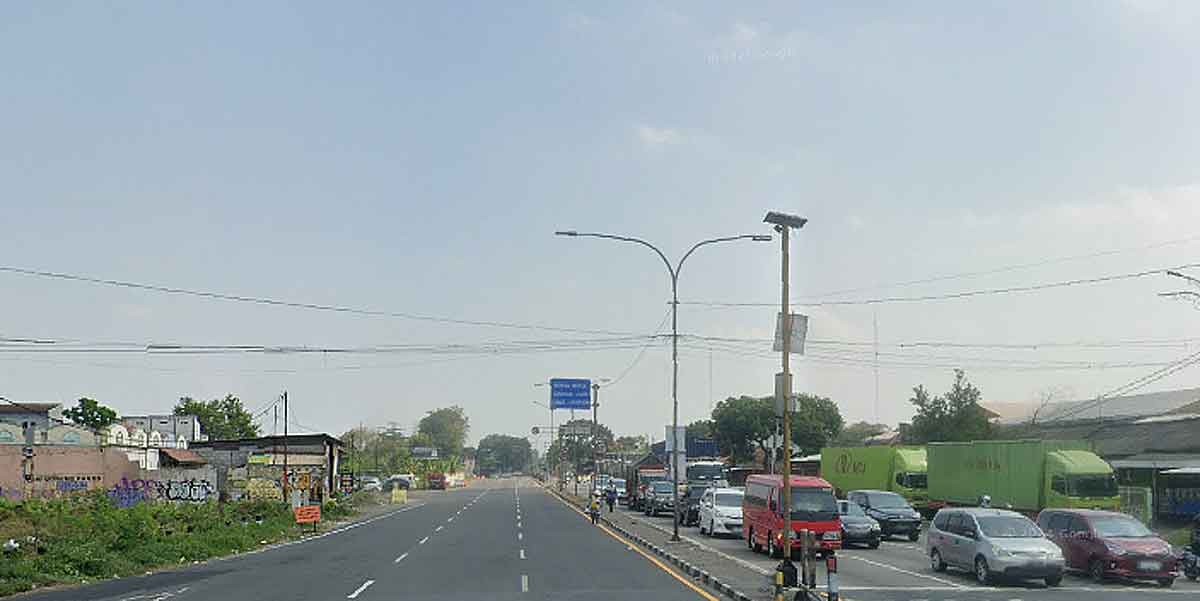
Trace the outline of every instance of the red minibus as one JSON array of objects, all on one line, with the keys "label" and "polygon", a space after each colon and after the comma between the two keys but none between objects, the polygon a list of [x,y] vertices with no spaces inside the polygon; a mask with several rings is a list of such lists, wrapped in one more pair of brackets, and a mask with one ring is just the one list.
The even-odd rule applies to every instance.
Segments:
[{"label": "red minibus", "polygon": [[[791,526],[794,533],[790,540],[793,553],[798,553],[801,547],[799,533],[806,529],[813,532],[819,547],[818,554],[824,555],[841,548],[841,527],[836,499],[831,485],[821,478],[805,476],[791,476]],[[748,547],[758,553],[765,548],[772,557],[782,557],[783,514],[781,509],[782,475],[752,475],[747,478],[743,503],[743,531]]]}]

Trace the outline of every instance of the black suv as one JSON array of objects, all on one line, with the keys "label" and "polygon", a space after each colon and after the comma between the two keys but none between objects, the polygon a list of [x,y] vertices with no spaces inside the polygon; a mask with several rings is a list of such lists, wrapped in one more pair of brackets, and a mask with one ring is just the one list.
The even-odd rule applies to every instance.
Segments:
[{"label": "black suv", "polygon": [[920,535],[921,515],[900,495],[891,491],[869,490],[857,490],[847,493],[847,500],[854,502],[861,506],[866,514],[879,523],[882,537],[901,535],[907,536],[910,541],[917,541]]}]

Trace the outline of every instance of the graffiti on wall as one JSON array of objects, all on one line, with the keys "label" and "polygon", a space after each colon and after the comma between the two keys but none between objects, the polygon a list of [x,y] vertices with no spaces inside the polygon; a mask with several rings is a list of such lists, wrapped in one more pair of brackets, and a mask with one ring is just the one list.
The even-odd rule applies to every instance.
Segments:
[{"label": "graffiti on wall", "polygon": [[[251,499],[281,501],[285,499],[283,493],[285,482],[283,466],[251,464],[246,467],[245,496]],[[296,466],[289,468],[286,478],[286,489],[292,493],[299,493],[300,501],[305,503],[323,498],[324,468],[319,466]],[[230,479],[234,476],[231,470]]]},{"label": "graffiti on wall", "polygon": [[205,502],[216,492],[216,488],[206,479],[170,480],[139,479],[131,480],[123,477],[120,482],[113,486],[107,493],[117,507],[130,507],[144,501]]}]

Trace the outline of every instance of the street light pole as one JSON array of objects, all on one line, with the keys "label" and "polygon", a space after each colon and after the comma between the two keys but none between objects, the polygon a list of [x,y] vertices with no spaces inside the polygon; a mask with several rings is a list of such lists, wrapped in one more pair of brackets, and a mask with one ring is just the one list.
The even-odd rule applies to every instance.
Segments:
[{"label": "street light pole", "polygon": [[741,240],[768,242],[772,240],[771,235],[740,235],[702,240],[691,247],[673,266],[662,251],[652,244],[644,240],[631,237],[599,233],[589,233],[568,230],[556,231],[554,235],[572,237],[592,237],[639,244],[653,250],[664,263],[670,276],[672,293],[672,428],[671,435],[673,442],[669,464],[673,477],[674,514],[672,542],[680,542],[679,529],[679,480],[678,459],[680,441],[675,440],[678,429],[678,336],[677,320],[678,298],[678,276],[685,261],[700,247],[711,244]]},{"label": "street light pole", "polygon": [[783,435],[782,495],[780,508],[783,516],[783,522],[781,542],[784,557],[776,570],[785,574],[795,572],[790,562],[792,533],[791,516],[792,501],[791,480],[791,411],[792,383],[790,371],[791,333],[791,317],[789,303],[789,252],[790,230],[802,228],[807,221],[803,218],[773,212],[769,212],[763,222],[775,224],[775,230],[781,234],[781,311],[780,326],[782,342],[781,381],[776,387],[782,402],[781,422]]}]

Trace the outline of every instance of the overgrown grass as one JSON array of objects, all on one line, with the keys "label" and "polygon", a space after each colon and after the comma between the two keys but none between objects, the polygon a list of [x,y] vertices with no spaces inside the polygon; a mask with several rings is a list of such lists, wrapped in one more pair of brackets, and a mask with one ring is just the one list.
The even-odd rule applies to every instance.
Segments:
[{"label": "overgrown grass", "polygon": [[[284,504],[263,501],[193,504],[143,503],[130,508],[116,508],[104,493],[72,498],[13,502],[0,500],[0,543],[12,538],[22,545],[17,551],[0,553],[0,597],[47,585],[82,582],[144,573],[149,569],[209,559],[300,536],[290,509]],[[370,499],[358,496],[325,503],[323,522],[352,517]]]}]

